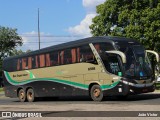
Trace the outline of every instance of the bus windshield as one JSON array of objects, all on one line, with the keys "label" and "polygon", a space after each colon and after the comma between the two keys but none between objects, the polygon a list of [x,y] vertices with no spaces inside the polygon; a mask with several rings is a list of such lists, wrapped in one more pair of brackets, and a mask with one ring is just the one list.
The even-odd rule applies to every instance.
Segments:
[{"label": "bus windshield", "polygon": [[133,48],[135,55],[136,61],[137,65],[136,63],[137,67],[136,65],[137,70],[136,73],[137,71],[137,76],[143,77],[147,76],[151,76],[152,72],[152,70],[150,62],[145,51],[143,47],[139,46],[133,46]]},{"label": "bus windshield", "polygon": [[128,47],[125,53],[126,55],[127,61],[125,69],[126,70],[125,73],[128,77],[135,77],[137,79],[143,78],[147,78],[151,76],[152,74],[152,72],[151,65],[147,56],[143,47],[139,45],[135,45],[131,47]]}]

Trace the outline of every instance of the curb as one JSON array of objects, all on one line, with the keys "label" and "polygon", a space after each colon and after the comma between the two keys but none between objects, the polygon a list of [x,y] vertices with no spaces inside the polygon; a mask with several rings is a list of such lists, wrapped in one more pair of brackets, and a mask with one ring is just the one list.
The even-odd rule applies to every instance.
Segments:
[{"label": "curb", "polygon": [[155,91],[152,93],[160,93],[160,91]]},{"label": "curb", "polygon": [[4,92],[5,91],[0,91],[0,98],[5,97]]},{"label": "curb", "polygon": [[0,91],[0,94],[4,94],[4,91]]},{"label": "curb", "polygon": [[4,95],[0,95],[0,98],[4,98],[6,96]]}]

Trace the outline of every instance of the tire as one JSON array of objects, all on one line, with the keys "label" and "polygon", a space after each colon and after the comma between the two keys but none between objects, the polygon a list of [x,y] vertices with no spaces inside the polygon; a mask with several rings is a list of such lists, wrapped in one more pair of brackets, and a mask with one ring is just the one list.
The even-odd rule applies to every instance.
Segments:
[{"label": "tire", "polygon": [[90,90],[90,95],[92,99],[92,100],[97,101],[102,101],[103,99],[103,92],[99,85],[93,85]]},{"label": "tire", "polygon": [[18,93],[18,97],[20,101],[21,102],[25,102],[26,100],[26,94],[24,90],[25,89],[20,89]]},{"label": "tire", "polygon": [[35,100],[35,96],[34,92],[32,88],[31,88],[27,90],[27,98],[28,102],[33,102]]}]

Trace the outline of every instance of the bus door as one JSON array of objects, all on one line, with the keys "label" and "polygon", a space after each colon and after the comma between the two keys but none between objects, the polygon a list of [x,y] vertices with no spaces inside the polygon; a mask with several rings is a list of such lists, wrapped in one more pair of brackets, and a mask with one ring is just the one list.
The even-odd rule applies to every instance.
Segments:
[{"label": "bus door", "polygon": [[122,76],[123,72],[123,69],[122,64],[123,64],[121,59],[118,55],[113,53],[109,53],[105,52],[105,53],[100,54],[102,60],[105,67],[108,72],[118,76]]},{"label": "bus door", "polygon": [[[151,55],[153,55],[154,55],[152,58],[151,63],[153,71],[155,76],[155,80],[157,80],[160,75],[160,62],[159,64],[160,58],[158,57],[160,57],[158,53],[154,51],[148,50],[146,50],[146,56]],[[156,61],[154,61],[154,56],[156,58]]]}]

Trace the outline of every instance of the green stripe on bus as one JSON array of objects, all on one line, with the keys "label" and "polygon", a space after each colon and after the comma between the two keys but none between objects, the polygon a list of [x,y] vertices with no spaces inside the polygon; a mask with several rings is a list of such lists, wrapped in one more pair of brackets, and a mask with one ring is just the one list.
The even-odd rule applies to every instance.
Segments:
[{"label": "green stripe on bus", "polygon": [[21,81],[23,82],[14,81],[10,76],[8,72],[5,72],[6,75],[8,80],[15,85],[17,85],[21,84],[21,85],[32,82],[37,81],[45,80],[50,81],[59,82],[57,83],[62,83],[75,86],[78,87],[84,88],[87,89],[88,87],[88,85],[78,83],[65,80],[63,80],[55,78],[37,78],[25,80]]},{"label": "green stripe on bus", "polygon": [[120,81],[119,79],[118,81],[113,83],[114,84],[106,85],[101,85],[102,90],[109,89],[110,89],[116,86]]},{"label": "green stripe on bus", "polygon": [[[7,78],[8,81],[9,79],[9,82],[15,85],[22,85],[32,82],[44,80],[57,82],[60,83],[70,85],[75,87],[79,87],[84,89],[88,89],[89,87],[89,85],[79,83],[73,82],[67,80],[63,80],[55,78],[35,78],[21,81],[21,82],[16,81],[11,78],[8,72],[5,72],[5,74]],[[110,89],[116,86],[120,81],[120,80],[112,84],[108,85],[101,85],[102,90]]]}]

